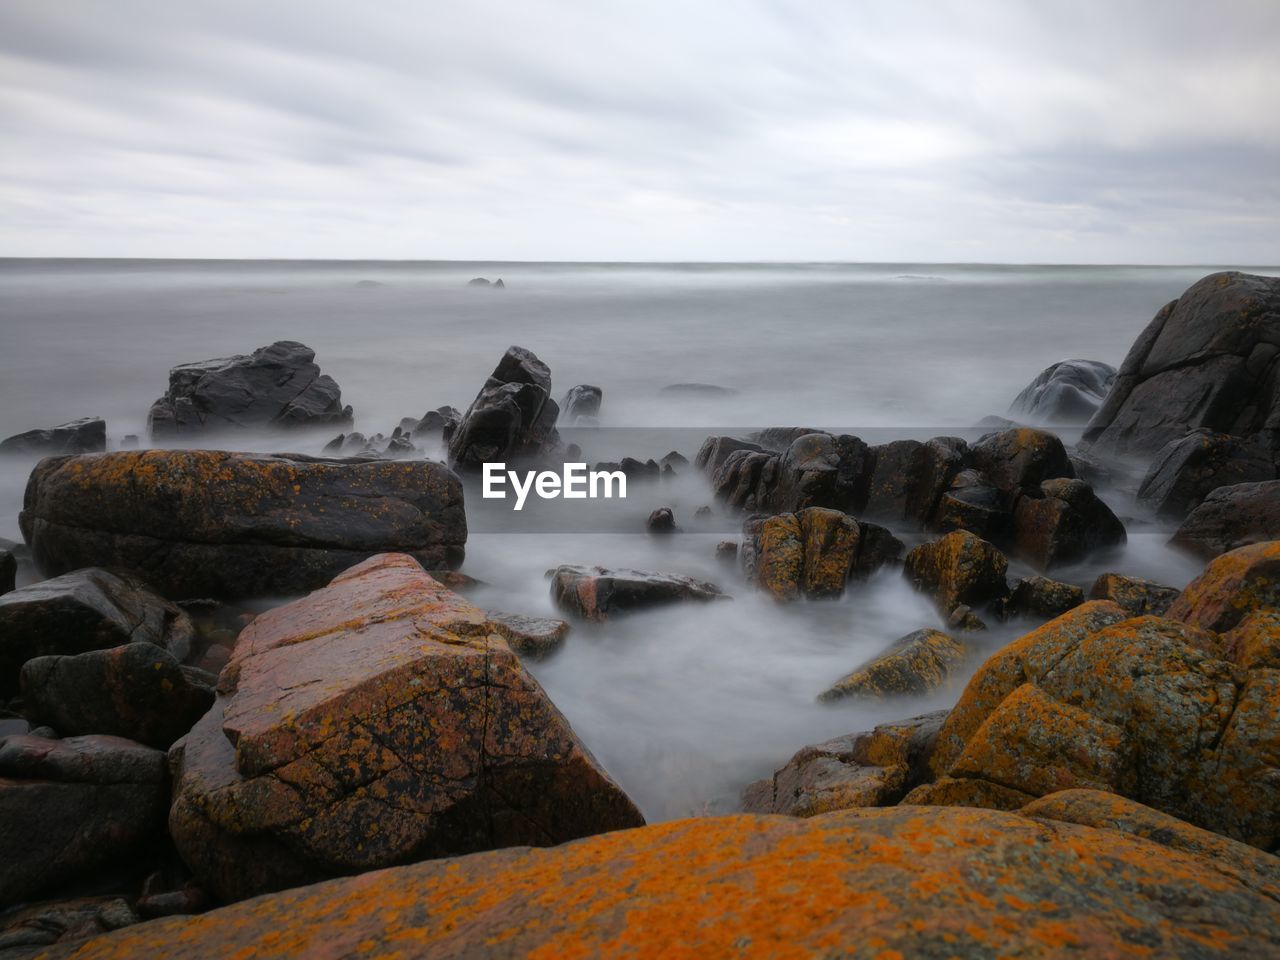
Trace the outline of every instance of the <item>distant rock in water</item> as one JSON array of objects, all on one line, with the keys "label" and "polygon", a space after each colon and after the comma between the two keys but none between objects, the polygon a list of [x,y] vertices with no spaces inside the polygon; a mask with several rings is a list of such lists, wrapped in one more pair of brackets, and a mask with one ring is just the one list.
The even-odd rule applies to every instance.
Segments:
[{"label": "distant rock in water", "polygon": [[506,462],[514,460],[536,460],[553,454],[561,443],[555,427],[559,414],[559,407],[551,397],[552,382],[549,368],[530,351],[513,345],[508,349],[475,399],[447,438],[450,463],[467,468],[476,468],[484,462]]},{"label": "distant rock in water", "polygon": [[604,393],[600,387],[587,384],[581,384],[570,388],[561,403],[561,420],[567,424],[572,424],[583,418],[596,418],[599,414]]},{"label": "distant rock in water", "polygon": [[50,455],[100,452],[106,450],[106,424],[102,418],[83,418],[47,429],[35,429],[8,438],[0,442],[0,454],[27,455]]},{"label": "distant rock in water", "polygon": [[355,287],[366,288],[373,288],[386,286],[385,284],[378,281],[367,279],[361,279],[355,283]]},{"label": "distant rock in water", "polygon": [[477,277],[468,281],[467,286],[474,287],[485,287],[497,289],[506,287],[501,277],[492,282],[483,277]]},{"label": "distant rock in water", "polygon": [[342,407],[340,386],[314,363],[315,351],[295,341],[279,341],[248,354],[179,365],[170,371],[168,391],[154,403],[147,418],[153,439],[184,439],[218,431],[248,427],[263,428],[287,428],[332,425],[351,426],[352,407]]},{"label": "distant rock in water", "polygon": [[1058,362],[1045,369],[1020,393],[1009,408],[1009,414],[1037,423],[1067,425],[1085,425],[1100,407],[1116,378],[1116,368],[1098,361],[1073,359]]},{"label": "distant rock in water", "polygon": [[662,387],[660,392],[664,394],[673,394],[700,397],[731,396],[739,392],[735,389],[712,384],[692,382],[672,384]]}]

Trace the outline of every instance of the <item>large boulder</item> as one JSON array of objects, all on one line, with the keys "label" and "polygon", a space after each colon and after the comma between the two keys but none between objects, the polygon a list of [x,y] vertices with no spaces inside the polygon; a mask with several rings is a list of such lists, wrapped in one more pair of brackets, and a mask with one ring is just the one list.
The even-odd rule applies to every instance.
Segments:
[{"label": "large boulder", "polygon": [[20,588],[0,597],[0,697],[14,695],[19,689],[19,671],[29,659],[54,655],[71,655],[138,642],[165,649],[179,662],[193,653],[194,628],[188,615],[177,606],[163,599],[135,576],[96,568],[86,568]]},{"label": "large boulder", "polygon": [[1211,491],[1223,486],[1274,479],[1277,473],[1269,452],[1258,442],[1201,430],[1166,445],[1154,457],[1139,488],[1138,499],[1159,517],[1180,519],[1204,500]]},{"label": "large boulder", "polygon": [[1096,412],[1110,390],[1116,378],[1116,368],[1099,361],[1072,359],[1057,362],[1045,369],[1020,392],[1009,408],[1009,414],[1018,420],[1055,425],[1086,425]]},{"label": "large boulder", "polygon": [[818,696],[820,701],[831,702],[847,698],[870,698],[888,696],[925,694],[938,689],[946,683],[952,672],[964,662],[968,652],[965,644],[938,630],[925,628],[899,638],[888,649],[839,680]]},{"label": "large boulder", "polygon": [[932,596],[943,614],[948,615],[960,605],[977,606],[1005,597],[1009,590],[1006,575],[1009,561],[995,546],[966,531],[955,531],[935,540],[919,545],[908,552],[904,561],[904,573],[916,588]]},{"label": "large boulder", "polygon": [[168,794],[164,752],[112,736],[88,736],[57,740],[21,735],[0,739],[0,850],[4,850],[4,867],[0,872],[0,906],[27,899],[63,884],[87,880],[97,870],[133,861],[162,835]]},{"label": "large boulder", "polygon": [[968,464],[969,452],[966,442],[958,438],[940,437],[924,442],[909,439],[896,441],[869,448],[874,465],[869,481],[865,512],[868,516],[892,523],[904,521],[915,527],[923,526],[930,520],[953,479]]},{"label": "large boulder", "polygon": [[415,860],[523,844],[547,845],[644,822],[633,804],[601,769],[483,613],[432,579],[409,555],[387,553],[362,562],[308,597],[260,615],[239,635],[231,663],[223,670],[220,701],[170,753],[176,780],[170,827],[174,842],[202,884],[227,901],[275,889]]},{"label": "large boulder", "polygon": [[168,391],[152,405],[147,419],[153,439],[181,441],[241,428],[289,428],[339,425],[350,426],[353,410],[342,405],[340,387],[331,377],[321,374],[313,350],[295,341],[279,341],[248,354],[179,365],[170,371]]},{"label": "large boulder", "polygon": [[1035,815],[937,806],[847,810],[809,819],[739,815],[684,820],[595,837],[547,850],[515,849],[414,865],[279,893],[198,916],[157,920],[49,951],[49,958],[160,960],[179,952],[192,959],[253,955],[260,960],[298,956],[439,957],[831,956],[838,953],[885,958],[1121,956],[1258,958],[1280,953],[1280,885],[1268,856],[1149,813],[1116,812],[1116,823],[1084,824],[1078,804],[1042,806]]},{"label": "large boulder", "polygon": [[551,595],[557,606],[574,617],[591,622],[601,622],[616,616],[677,603],[722,600],[727,598],[715,584],[684,576],[620,568],[588,567],[576,565],[560,565],[551,574]]},{"label": "large boulder", "polygon": [[0,441],[0,454],[48,456],[98,452],[106,450],[106,422],[100,418],[84,418],[46,429],[38,429],[25,432]]},{"label": "large boulder", "polygon": [[971,449],[972,464],[1000,491],[1011,492],[1037,488],[1043,481],[1059,478],[1074,478],[1074,471],[1062,441],[1052,433],[1027,427],[1018,427],[983,436]]},{"label": "large boulder", "polygon": [[1172,538],[1171,542],[1207,559],[1249,544],[1271,540],[1280,540],[1280,479],[1260,482],[1235,484],[1214,489],[1185,519]]},{"label": "large boulder", "polygon": [[1159,312],[1134,343],[1120,368],[1114,387],[1086,430],[1085,439],[1100,454],[1149,456],[1198,427],[1246,438],[1260,433],[1273,453],[1280,445],[1280,279],[1226,271],[1204,277]]},{"label": "large boulder", "polygon": [[1061,478],[1043,481],[1035,491],[1026,491],[1018,498],[1013,515],[1013,537],[1021,555],[1042,570],[1073,564],[1083,560],[1096,551],[1122,544],[1128,539],[1124,524],[1083,480]]},{"label": "large boulder", "polygon": [[456,427],[447,438],[450,463],[466,469],[477,469],[486,462],[537,461],[547,458],[559,450],[559,437],[555,427],[560,408],[551,397],[552,382],[549,368],[530,351],[514,345],[508,349]]},{"label": "large boulder", "polygon": [[1280,606],[1280,539],[1237,548],[1216,558],[1207,565],[1203,573],[1189,584],[1169,608],[1167,615],[1208,630],[1223,631],[1232,629],[1247,615],[1255,609]]},{"label": "large boulder", "polygon": [[28,482],[20,522],[38,567],[50,575],[93,563],[136,570],[168,597],[189,598],[297,594],[324,584],[340,571],[373,554],[390,550],[410,553],[428,567],[457,567],[463,555],[467,531],[461,480],[441,463],[421,461],[328,460],[297,455],[260,455],[207,450],[149,450],[47,459],[37,465]]}]

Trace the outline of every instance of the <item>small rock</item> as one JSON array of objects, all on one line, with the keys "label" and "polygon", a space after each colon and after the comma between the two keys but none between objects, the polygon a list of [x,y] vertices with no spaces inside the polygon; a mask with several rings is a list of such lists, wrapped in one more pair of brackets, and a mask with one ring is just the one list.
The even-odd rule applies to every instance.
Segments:
[{"label": "small rock", "polygon": [[562,646],[570,628],[566,621],[552,618],[541,618],[490,610],[486,615],[492,629],[504,637],[512,649],[521,656],[537,660],[545,658]]},{"label": "small rock", "polygon": [[559,607],[574,616],[587,621],[604,621],[614,616],[665,605],[684,602],[703,602],[727,599],[717,585],[683,576],[626,569],[562,565],[553,571],[551,588],[552,596]]},{"label": "small rock", "polygon": [[[1079,587],[1039,576],[1029,576],[1016,583],[1010,596],[1009,607],[1016,612],[1037,617],[1054,618],[1083,603],[1085,598],[1083,590]],[[1090,596],[1096,600],[1100,597]]]},{"label": "small rock", "polygon": [[818,697],[819,701],[833,701],[849,697],[878,697],[890,695],[908,695],[928,693],[941,687],[948,679],[952,671],[963,662],[967,654],[967,646],[941,631],[926,628],[918,630],[899,639],[884,652],[840,680]]},{"label": "small rock", "polygon": [[598,418],[604,393],[600,387],[586,384],[581,384],[570,388],[560,404],[562,422],[573,425],[581,418]]},{"label": "small rock", "polygon": [[662,535],[680,532],[680,528],[676,523],[673,511],[670,507],[661,507],[651,512],[646,522],[646,528],[649,533]]},{"label": "small rock", "polygon": [[947,614],[961,604],[973,606],[1002,598],[1009,592],[1006,577],[1009,561],[996,547],[966,531],[955,531],[933,541],[919,545],[908,553],[904,562],[904,571],[916,588],[933,596],[940,610]]}]

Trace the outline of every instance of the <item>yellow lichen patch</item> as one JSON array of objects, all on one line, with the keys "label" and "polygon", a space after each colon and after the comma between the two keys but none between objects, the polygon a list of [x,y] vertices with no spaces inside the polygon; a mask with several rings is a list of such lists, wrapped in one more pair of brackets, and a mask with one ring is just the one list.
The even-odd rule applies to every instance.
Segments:
[{"label": "yellow lichen patch", "polygon": [[1280,607],[1280,541],[1269,541],[1238,548],[1212,560],[1201,575],[1189,584],[1168,610],[1168,616],[1208,630],[1223,631],[1232,629],[1253,610]]}]

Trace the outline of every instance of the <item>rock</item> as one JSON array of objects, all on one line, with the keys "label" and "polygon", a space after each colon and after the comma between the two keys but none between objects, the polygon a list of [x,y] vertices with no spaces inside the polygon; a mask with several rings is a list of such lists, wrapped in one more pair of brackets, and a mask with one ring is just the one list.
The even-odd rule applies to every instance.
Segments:
[{"label": "rock", "polygon": [[164,753],[114,736],[91,736],[52,740],[31,736],[11,736],[0,742],[0,849],[5,850],[5,868],[0,873],[0,905],[28,899],[62,885],[85,880],[96,871],[135,861],[162,833],[168,793]]},{"label": "rock", "polygon": [[455,408],[451,406],[443,406],[433,410],[427,411],[410,432],[411,439],[418,440],[438,438],[442,437],[446,439],[455,430],[461,418],[461,413]]},{"label": "rock", "polygon": [[839,597],[850,579],[868,577],[881,567],[895,561],[904,546],[881,526],[858,521],[841,511],[820,507],[809,507],[798,512],[750,519],[744,525],[744,566],[748,579],[780,601],[796,600],[803,596],[813,599]]},{"label": "rock", "polygon": [[1274,869],[1262,859],[1250,860],[1233,844],[1227,853],[1186,849],[1185,831],[1152,831],[1149,838],[1124,831],[994,810],[902,807],[849,810],[807,819],[738,815],[690,819],[601,836],[551,849],[515,849],[397,867],[380,873],[292,890],[194,917],[153,921],[50,953],[85,960],[171,958],[176,943],[191,957],[395,956],[652,956],[829,955],[841,949],[870,957],[1045,957],[1084,952],[1104,958],[1143,953],[1162,958],[1265,957],[1280,951],[1278,892]]},{"label": "rock", "polygon": [[1138,500],[1160,517],[1182,519],[1212,491],[1223,486],[1256,481],[1272,480],[1276,475],[1276,469],[1267,450],[1261,444],[1222,434],[1200,431],[1168,444],[1157,452],[1138,491]]},{"label": "rock", "polygon": [[165,595],[178,598],[292,595],[322,585],[343,569],[375,553],[392,550],[410,553],[428,567],[454,567],[462,563],[466,534],[462,484],[442,463],[315,459],[295,454],[274,456],[206,450],[151,450],[43,460],[31,474],[20,521],[38,567],[50,575],[94,563],[136,570]]},{"label": "rock", "polygon": [[603,394],[602,388],[592,385],[582,384],[571,387],[560,404],[561,410],[560,416],[563,422],[570,424],[577,422],[581,418],[595,418],[599,416]]},{"label": "rock", "polygon": [[565,621],[552,618],[541,618],[490,610],[486,615],[491,628],[505,639],[510,647],[520,656],[536,660],[545,658],[559,649],[568,633],[571,626]]},{"label": "rock", "polygon": [[1117,604],[1131,616],[1164,615],[1179,594],[1179,590],[1150,581],[1114,573],[1104,573],[1097,578],[1090,589],[1089,600],[1109,600]]},{"label": "rock", "polygon": [[7,909],[0,917],[0,960],[26,960],[39,947],[93,937],[140,922],[141,918],[124,898],[108,895],[39,902]]},{"label": "rock", "polygon": [[20,668],[31,659],[53,655],[72,655],[139,641],[166,650],[179,662],[191,655],[194,632],[190,617],[177,606],[163,599],[136,577],[97,568],[86,568],[11,591],[0,597],[0,696],[13,696],[18,690]]},{"label": "rock", "polygon": [[1038,491],[1027,491],[1018,498],[1013,515],[1014,540],[1021,554],[1042,571],[1079,562],[1099,550],[1125,543],[1127,537],[1124,525],[1084,480],[1054,479],[1041,482]]},{"label": "rock", "polygon": [[551,397],[551,376],[548,368],[532,352],[514,345],[508,349],[448,439],[450,462],[464,468],[477,469],[485,462],[535,461],[553,455],[560,445],[555,426],[560,410]]},{"label": "rock", "polygon": [[933,596],[940,610],[947,615],[960,604],[975,606],[1004,597],[1008,592],[1006,577],[1008,562],[1006,557],[991,544],[966,531],[955,531],[935,540],[915,547],[907,555],[904,562],[904,571],[915,587]]},{"label": "rock", "polygon": [[31,430],[0,441],[0,454],[35,456],[42,456],[99,452],[106,450],[106,422],[100,418],[83,418],[47,429]]},{"label": "rock", "polygon": [[1018,810],[1034,799],[1029,794],[984,780],[943,777],[935,781],[921,784],[909,792],[899,803],[906,805],[972,807],[1006,811]]},{"label": "rock", "polygon": [[168,391],[154,403],[147,418],[152,439],[182,440],[239,428],[289,428],[352,424],[352,408],[342,406],[340,386],[314,363],[315,351],[295,341],[278,341],[249,354],[184,364],[170,370]]},{"label": "rock", "polygon": [[933,515],[942,497],[948,490],[954,478],[967,464],[969,453],[967,445],[962,439],[941,437],[923,443],[913,440],[901,440],[870,448],[870,456],[874,462],[866,498],[865,515],[895,521],[907,520],[918,526],[926,524]]},{"label": "rock", "polygon": [[1009,409],[1011,415],[1039,423],[1084,426],[1097,411],[1113,385],[1117,372],[1115,368],[1099,361],[1074,359],[1061,361],[1050,366],[1040,373],[1015,399]]},{"label": "rock", "polygon": [[865,580],[886,567],[897,566],[905,550],[905,545],[885,527],[863,520],[858,520],[858,549],[852,569],[852,578],[856,580]]},{"label": "rock", "polygon": [[848,512],[860,512],[867,500],[872,464],[872,450],[856,436],[809,433],[795,439],[778,458],[775,476],[765,478],[766,489],[760,490],[763,505],[776,512],[798,512],[810,507],[825,507]]},{"label": "rock", "polygon": [[1280,539],[1238,548],[1212,560],[1201,575],[1191,582],[1174,601],[1167,612],[1168,618],[1184,621],[1206,630],[1223,631],[1232,629],[1248,614],[1257,609],[1280,606]]},{"label": "rock", "polygon": [[681,395],[697,398],[705,398],[726,397],[735,395],[739,392],[735,389],[712,384],[693,382],[672,384],[662,387],[660,392],[664,394]]},{"label": "rock", "polygon": [[1046,480],[1075,477],[1070,460],[1060,439],[1051,433],[1026,427],[1022,427],[987,435],[971,448],[972,463],[998,489],[1009,492],[1037,488]]},{"label": "rock", "polygon": [[707,437],[695,458],[695,467],[713,475],[732,453],[741,450],[757,453],[765,453],[764,448],[758,444],[727,436]]},{"label": "rock", "polygon": [[803,575],[805,546],[799,517],[789,513],[760,519],[757,524],[749,521],[746,528],[750,541],[747,547],[748,560],[746,566],[749,577],[778,601],[793,601],[801,597],[801,579]]},{"label": "rock", "polygon": [[605,621],[614,616],[659,606],[690,601],[699,602],[728,599],[716,585],[684,576],[627,569],[563,565],[553,570],[551,589],[553,599],[559,607],[574,616],[587,621]]},{"label": "rock", "polygon": [[943,493],[933,514],[930,527],[937,532],[946,533],[963,529],[986,540],[1001,541],[1007,539],[1011,531],[1012,521],[1005,493],[990,485],[978,482],[955,486]]},{"label": "rock", "polygon": [[165,649],[148,642],[134,642],[110,649],[92,651],[72,656],[44,656],[28,660],[21,670],[21,689],[27,716],[47,724],[67,735],[111,734],[165,750],[188,730],[214,703],[213,687],[194,680]]},{"label": "rock", "polygon": [[10,550],[0,548],[0,595],[4,595],[15,589],[17,569],[17,559]]},{"label": "rock", "polygon": [[477,277],[468,281],[467,285],[473,287],[487,287],[491,286],[491,282],[487,278],[481,277]]},{"label": "rock", "polygon": [[840,680],[818,697],[820,701],[833,701],[849,697],[872,697],[928,693],[941,687],[948,679],[952,671],[964,661],[968,651],[964,644],[937,630],[920,629],[899,639],[884,652]]},{"label": "rock", "polygon": [[1095,452],[1106,456],[1149,455],[1198,427],[1245,438],[1263,431],[1275,431],[1280,395],[1280,279],[1226,271],[1204,277],[1159,312],[1134,343],[1120,368],[1114,387],[1083,436]]},{"label": "rock", "polygon": [[434,581],[408,555],[386,554],[364,561],[310,596],[259,615],[242,633],[220,683],[223,697],[170,754],[176,782],[169,824],[174,843],[202,886],[227,901],[302,883],[430,857],[523,844],[555,844],[595,832],[641,825],[638,810],[597,764],[482,612]]},{"label": "rock", "polygon": [[1009,607],[1019,613],[1046,618],[1056,617],[1084,603],[1084,592],[1080,587],[1037,576],[1029,576],[1018,581],[1011,592]]},{"label": "rock", "polygon": [[670,507],[661,507],[651,512],[646,521],[646,530],[652,534],[669,534],[679,532],[680,528],[676,523],[673,511]]},{"label": "rock", "polygon": [[731,566],[736,566],[738,558],[738,542],[726,540],[718,542],[715,549],[715,557],[721,562]]},{"label": "rock", "polygon": [[[671,467],[672,469],[683,468],[689,466],[689,460],[677,451],[672,450],[658,461],[664,468]],[[709,506],[706,511],[710,512]]]},{"label": "rock", "polygon": [[1194,509],[1177,530],[1170,542],[1202,557],[1208,559],[1249,544],[1280,539],[1280,479],[1253,483],[1240,483],[1215,489]]}]

